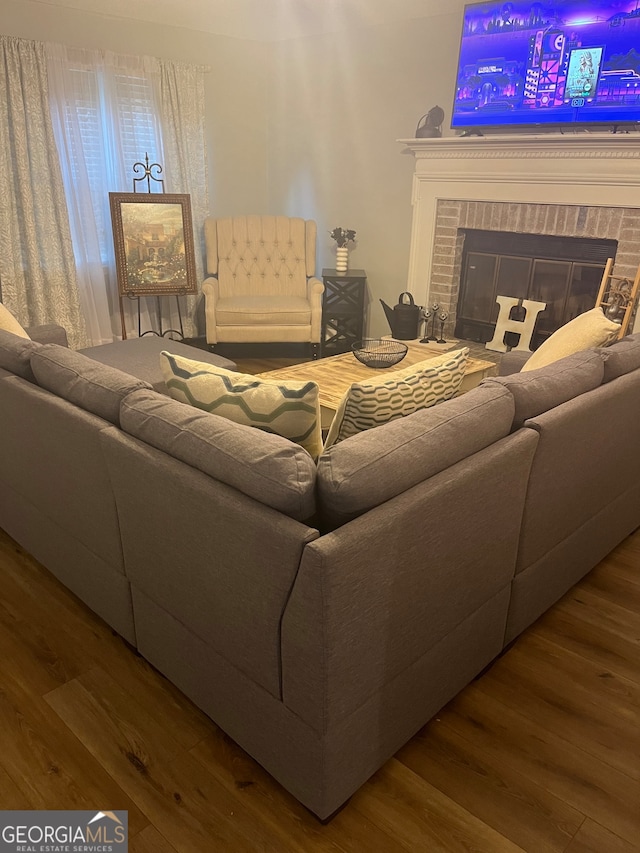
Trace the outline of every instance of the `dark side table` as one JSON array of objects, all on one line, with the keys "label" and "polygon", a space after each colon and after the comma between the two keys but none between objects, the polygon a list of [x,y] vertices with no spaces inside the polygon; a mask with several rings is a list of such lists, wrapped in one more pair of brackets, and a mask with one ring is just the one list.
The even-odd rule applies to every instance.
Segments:
[{"label": "dark side table", "polygon": [[366,292],[366,272],[360,268],[339,272],[334,269],[326,268],[321,271],[324,285],[321,342],[323,355],[331,355],[350,351],[352,343],[362,339],[363,335]]}]

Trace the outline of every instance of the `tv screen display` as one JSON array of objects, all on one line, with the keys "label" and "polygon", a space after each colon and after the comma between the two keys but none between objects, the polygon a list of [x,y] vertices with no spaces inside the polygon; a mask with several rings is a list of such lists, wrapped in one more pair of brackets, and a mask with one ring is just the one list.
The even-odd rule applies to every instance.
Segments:
[{"label": "tv screen display", "polygon": [[557,0],[553,2],[508,2],[484,2],[465,6],[452,123],[452,127],[466,130],[600,124],[615,125],[640,122],[640,0]]}]

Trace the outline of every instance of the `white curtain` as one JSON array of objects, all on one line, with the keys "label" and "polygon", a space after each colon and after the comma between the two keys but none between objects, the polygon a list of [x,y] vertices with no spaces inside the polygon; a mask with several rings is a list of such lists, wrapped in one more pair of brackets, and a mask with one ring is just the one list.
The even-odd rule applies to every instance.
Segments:
[{"label": "white curtain", "polygon": [[[98,344],[118,338],[121,328],[108,192],[133,192],[133,165],[148,156],[150,163],[162,163],[166,192],[191,192],[195,234],[199,234],[208,208],[205,165],[203,69],[158,60],[151,57],[124,56],[106,52],[71,48],[54,44],[46,44],[53,124],[62,160],[83,309],[89,325],[92,342]],[[139,317],[137,300],[123,299],[125,325],[129,336],[137,334],[139,318],[141,332],[159,328],[158,299],[141,298]],[[162,328],[177,328],[175,297],[162,297]],[[184,334],[194,334],[195,299],[182,300]],[[199,261],[203,250],[196,240],[196,255]]]},{"label": "white curtain", "polygon": [[[51,113],[61,159],[70,216],[82,304],[93,345],[112,341],[120,335],[121,324],[108,192],[132,192],[133,164],[148,154],[152,163],[162,156],[159,127],[157,122],[158,104],[157,62],[143,58],[46,43],[49,78]],[[137,303],[124,299],[123,304],[128,335],[137,333]],[[141,302],[142,331],[155,325],[144,298]]]},{"label": "white curtain", "polygon": [[[167,191],[189,193],[191,201],[198,289],[203,281],[204,237],[204,221],[209,211],[207,164],[206,155],[204,92],[204,74],[207,68],[160,60],[160,87],[162,132],[167,178]],[[185,297],[186,315],[183,319],[186,335],[198,334],[196,315],[200,297]]]},{"label": "white curtain", "polygon": [[58,157],[49,111],[46,61],[43,44],[0,35],[0,281],[4,302],[23,324],[60,323],[65,329],[73,347],[87,345],[85,322],[81,311],[67,207]]}]

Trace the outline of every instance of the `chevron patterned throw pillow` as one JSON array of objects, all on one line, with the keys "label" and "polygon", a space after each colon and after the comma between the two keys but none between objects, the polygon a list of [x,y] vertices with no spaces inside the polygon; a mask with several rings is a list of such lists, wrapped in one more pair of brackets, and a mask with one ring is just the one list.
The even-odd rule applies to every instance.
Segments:
[{"label": "chevron patterned throw pillow", "polygon": [[459,388],[465,373],[469,348],[465,348],[418,363],[387,375],[378,375],[370,381],[352,384],[342,400],[333,420],[324,447],[325,451],[332,445],[356,434],[436,404],[454,396]]},{"label": "chevron patterned throw pillow", "polygon": [[322,449],[322,442],[318,385],[313,382],[287,382],[269,381],[182,357],[163,351],[159,357],[165,383],[172,398],[243,425],[254,427],[282,436],[302,446],[315,460]]}]

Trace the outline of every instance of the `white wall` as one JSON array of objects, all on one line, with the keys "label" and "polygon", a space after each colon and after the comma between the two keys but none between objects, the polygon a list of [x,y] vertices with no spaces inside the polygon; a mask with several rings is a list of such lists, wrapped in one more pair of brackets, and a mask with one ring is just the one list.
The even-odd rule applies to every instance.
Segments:
[{"label": "white wall", "polygon": [[[357,229],[359,242],[351,254],[350,266],[366,269],[371,302],[370,335],[388,332],[379,297],[393,305],[406,286],[412,211],[411,190],[414,161],[395,140],[413,136],[419,117],[437,103],[445,110],[445,133],[450,118],[460,26],[460,12],[382,26],[351,28],[340,33],[268,44],[139,22],[25,0],[0,0],[0,33],[134,54],[147,54],[211,66],[205,82],[209,167],[210,211],[215,215],[254,213],[288,213],[318,220],[318,269],[335,266],[334,244],[327,232],[336,225]],[[421,302],[428,287],[425,281],[423,290],[413,295]]]},{"label": "white wall", "polygon": [[143,54],[209,66],[211,70],[205,77],[206,114],[208,141],[210,207],[213,214],[233,214],[254,211],[259,213],[267,211],[267,129],[266,103],[267,88],[265,73],[269,45],[155,24],[142,24],[135,21],[24,0],[0,0],[0,34],[107,50],[122,53]]},{"label": "white wall", "polygon": [[[419,117],[437,103],[445,110],[445,133],[450,120],[461,18],[459,12],[384,26],[362,28],[325,36],[278,43],[273,46],[269,108],[269,200],[272,209],[317,219],[319,236],[318,268],[335,266],[334,244],[327,232],[336,225],[357,230],[357,247],[350,253],[350,266],[367,270],[370,300],[369,334],[376,335],[389,332],[379,298],[394,306],[407,281],[411,218],[411,192],[414,161],[395,140],[413,137]],[[422,305],[427,289],[427,282],[414,296]]]}]

